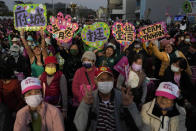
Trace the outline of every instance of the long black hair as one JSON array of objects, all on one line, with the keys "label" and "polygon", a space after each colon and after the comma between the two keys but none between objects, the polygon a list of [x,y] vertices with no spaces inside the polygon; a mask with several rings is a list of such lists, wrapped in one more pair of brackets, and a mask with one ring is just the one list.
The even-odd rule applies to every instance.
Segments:
[{"label": "long black hair", "polygon": [[132,65],[134,61],[135,63],[138,59],[142,59],[143,61],[143,55],[139,54],[138,54],[135,52],[131,51],[128,56],[128,59],[129,65]]}]

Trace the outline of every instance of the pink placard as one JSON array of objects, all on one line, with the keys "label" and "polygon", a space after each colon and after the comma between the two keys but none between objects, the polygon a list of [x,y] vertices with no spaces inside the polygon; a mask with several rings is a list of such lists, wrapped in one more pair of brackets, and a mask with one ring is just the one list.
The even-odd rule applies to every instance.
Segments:
[{"label": "pink placard", "polygon": [[72,23],[71,20],[71,16],[69,15],[67,15],[64,17],[63,13],[59,12],[57,15],[57,18],[56,18],[53,16],[50,17],[50,24],[52,25],[48,25],[47,28],[48,31],[53,34],[53,38],[54,38],[62,43],[67,43],[72,40],[73,35],[74,33],[78,28],[78,24],[76,23]]},{"label": "pink placard", "polygon": [[119,62],[114,66],[114,69],[121,74],[127,79],[129,71],[129,65],[128,58],[125,56],[123,56]]}]

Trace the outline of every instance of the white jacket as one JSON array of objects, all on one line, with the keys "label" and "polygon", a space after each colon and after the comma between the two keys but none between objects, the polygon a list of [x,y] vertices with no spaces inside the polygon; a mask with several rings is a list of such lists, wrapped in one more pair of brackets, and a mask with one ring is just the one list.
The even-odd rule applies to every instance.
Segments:
[{"label": "white jacket", "polygon": [[[161,118],[157,116],[156,116],[151,112],[153,111],[156,99],[154,99],[154,100],[143,105],[141,113],[142,118],[144,126],[143,124],[143,131],[160,131],[161,123]],[[170,117],[169,124],[169,130],[167,131],[185,131],[187,130],[185,125],[186,113],[184,108],[179,106],[176,103],[176,109],[178,110],[179,114],[180,115],[176,115],[172,117]]]}]

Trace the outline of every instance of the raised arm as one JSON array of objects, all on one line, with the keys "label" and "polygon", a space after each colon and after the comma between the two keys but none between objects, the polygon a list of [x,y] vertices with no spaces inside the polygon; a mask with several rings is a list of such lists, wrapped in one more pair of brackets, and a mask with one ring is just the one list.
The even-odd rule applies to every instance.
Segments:
[{"label": "raised arm", "polygon": [[150,41],[152,42],[149,44],[153,45],[149,47],[151,48],[153,53],[158,59],[162,61],[164,58],[163,52],[160,52],[158,48],[154,43],[154,41]]},{"label": "raised arm", "polygon": [[41,45],[43,58],[45,61],[45,59],[48,55],[47,50],[45,43],[45,35],[44,37],[45,33],[44,35],[44,30],[42,30],[40,31],[41,37]]},{"label": "raised arm", "polygon": [[32,59],[34,56],[34,54],[28,44],[25,38],[24,31],[23,29],[20,33],[20,36],[23,44],[25,48],[30,59]]}]

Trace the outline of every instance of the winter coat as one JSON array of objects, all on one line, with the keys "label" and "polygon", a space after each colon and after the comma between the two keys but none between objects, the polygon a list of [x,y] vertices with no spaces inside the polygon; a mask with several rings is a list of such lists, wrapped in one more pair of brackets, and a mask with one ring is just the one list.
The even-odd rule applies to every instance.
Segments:
[{"label": "winter coat", "polygon": [[61,50],[60,52],[61,58],[62,56],[64,60],[63,73],[64,73],[66,78],[68,79],[66,80],[73,79],[74,75],[74,74],[78,68],[80,68],[82,66],[81,57],[77,55],[78,56],[73,56],[69,54],[64,50]]},{"label": "winter coat", "polygon": [[84,67],[79,68],[76,72],[74,76],[72,84],[73,100],[75,106],[78,106],[81,101],[82,101],[83,95],[81,92],[82,88],[81,90],[82,87],[81,86],[85,84],[85,85],[90,86],[89,81],[88,83],[87,75],[86,77],[85,72],[87,72],[89,78],[94,89],[95,85],[95,82],[94,81],[96,68],[95,66],[91,68],[94,68],[90,71],[87,71],[88,70]]},{"label": "winter coat", "polygon": [[11,117],[11,113],[10,113],[8,108],[1,103],[0,104],[0,131],[12,131],[13,130],[12,126],[13,128],[12,121],[13,118]]},{"label": "winter coat", "polygon": [[[159,131],[160,129],[162,120],[161,120],[160,116],[155,115],[154,111],[155,103],[156,99],[153,100],[143,105],[141,113],[142,119],[144,124],[143,129],[143,131]],[[167,131],[186,131],[185,121],[186,117],[186,113],[184,108],[181,107],[176,104],[176,110],[172,116],[169,120],[169,130]]]},{"label": "winter coat", "polygon": [[[61,112],[57,108],[52,105],[48,104],[44,102],[42,102],[41,109],[37,112],[41,115],[42,129],[40,130],[45,131],[64,131],[64,125],[63,118]],[[30,127],[32,120],[30,111],[29,106],[25,106],[25,107],[18,111],[17,113],[16,120],[14,126],[14,131],[29,131],[31,130]]]}]

